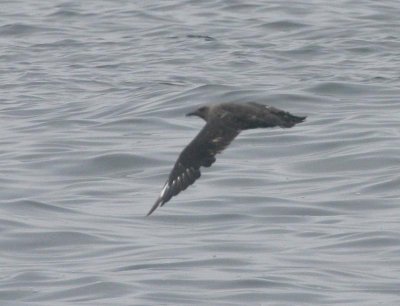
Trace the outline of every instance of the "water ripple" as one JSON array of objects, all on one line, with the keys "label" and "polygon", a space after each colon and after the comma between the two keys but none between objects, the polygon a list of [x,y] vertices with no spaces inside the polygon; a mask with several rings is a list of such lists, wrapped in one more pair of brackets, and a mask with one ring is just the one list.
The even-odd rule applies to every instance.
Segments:
[{"label": "water ripple", "polygon": [[[6,1],[2,7],[0,73],[2,94],[0,98],[0,209],[1,305],[269,305],[399,305],[399,198],[400,143],[399,116],[399,11],[397,2],[347,1],[330,2],[236,1],[70,1],[59,3],[48,1]],[[144,217],[157,197],[179,154],[205,124],[201,119],[184,116],[202,104],[247,101],[269,104],[308,118],[305,122],[291,129],[257,129],[241,133],[211,168],[204,169],[201,179],[150,217]]]}]

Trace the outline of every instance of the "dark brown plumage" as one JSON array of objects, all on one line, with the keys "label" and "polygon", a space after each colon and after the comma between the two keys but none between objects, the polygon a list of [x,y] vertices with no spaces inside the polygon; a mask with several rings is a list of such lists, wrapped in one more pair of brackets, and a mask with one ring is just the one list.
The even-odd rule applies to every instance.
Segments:
[{"label": "dark brown plumage", "polygon": [[191,113],[186,116],[197,116],[203,118],[206,122],[206,124],[199,133],[184,149],[179,156],[162,190],[160,195],[147,215],[151,214],[160,206],[162,206],[172,198],[192,184],[201,176],[200,167],[210,167],[216,160],[215,155],[224,150],[241,131],[248,129],[273,127],[277,126],[285,128],[289,128],[304,121],[306,117],[295,116],[282,110],[272,107],[251,102],[244,104],[227,103],[202,107]]}]

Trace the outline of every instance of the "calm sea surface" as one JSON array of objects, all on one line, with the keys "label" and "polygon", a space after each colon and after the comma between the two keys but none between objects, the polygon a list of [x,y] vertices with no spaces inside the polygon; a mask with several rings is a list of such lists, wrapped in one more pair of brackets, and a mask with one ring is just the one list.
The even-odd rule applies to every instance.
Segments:
[{"label": "calm sea surface", "polygon": [[[2,0],[0,17],[0,306],[129,305],[361,305],[400,305],[400,1],[373,1],[283,1],[181,0],[159,1],[40,1]],[[204,169],[201,180],[149,217],[144,217],[157,197],[179,153],[204,125],[201,120],[183,115],[202,104],[249,101],[268,104],[308,117],[306,122],[291,129],[262,129],[243,132],[210,169]]]}]

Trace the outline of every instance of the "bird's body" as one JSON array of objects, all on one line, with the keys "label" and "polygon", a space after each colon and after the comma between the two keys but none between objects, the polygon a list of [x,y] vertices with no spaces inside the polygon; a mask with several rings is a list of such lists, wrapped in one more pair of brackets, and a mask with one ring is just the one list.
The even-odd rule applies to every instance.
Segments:
[{"label": "bird's body", "polygon": [[263,128],[279,126],[285,128],[290,128],[296,124],[304,121],[306,117],[299,117],[273,107],[250,102],[245,104],[226,103],[202,107],[194,112],[187,114],[187,116],[199,116],[205,120],[206,124],[195,138],[184,148],[174,166],[158,198],[148,214],[149,215],[160,206],[162,206],[174,196],[185,189],[201,176],[200,167],[210,167],[215,161],[215,155],[219,153],[227,147],[231,142],[242,130],[258,128]]}]

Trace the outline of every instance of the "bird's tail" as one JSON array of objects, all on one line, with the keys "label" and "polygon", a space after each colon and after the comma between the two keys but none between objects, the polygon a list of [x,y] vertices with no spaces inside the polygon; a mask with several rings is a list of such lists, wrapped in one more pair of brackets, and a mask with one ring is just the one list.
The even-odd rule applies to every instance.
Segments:
[{"label": "bird's tail", "polygon": [[291,114],[291,113],[276,109],[274,109],[273,112],[275,115],[279,117],[280,121],[278,125],[285,128],[289,128],[292,127],[297,124],[303,122],[306,118],[306,116],[296,116]]}]

